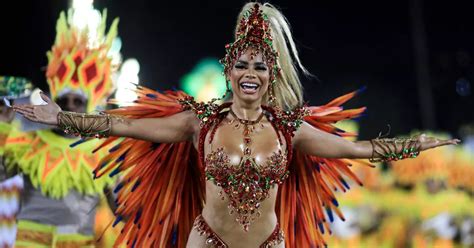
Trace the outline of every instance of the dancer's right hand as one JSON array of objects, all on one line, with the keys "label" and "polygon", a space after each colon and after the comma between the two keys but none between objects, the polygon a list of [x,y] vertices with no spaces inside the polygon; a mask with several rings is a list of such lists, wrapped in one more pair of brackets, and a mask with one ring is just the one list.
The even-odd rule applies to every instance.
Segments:
[{"label": "dancer's right hand", "polygon": [[14,105],[13,108],[14,111],[19,113],[27,119],[31,121],[45,124],[56,125],[58,124],[57,119],[58,114],[61,110],[61,108],[41,91],[40,95],[43,100],[48,104],[44,105]]}]

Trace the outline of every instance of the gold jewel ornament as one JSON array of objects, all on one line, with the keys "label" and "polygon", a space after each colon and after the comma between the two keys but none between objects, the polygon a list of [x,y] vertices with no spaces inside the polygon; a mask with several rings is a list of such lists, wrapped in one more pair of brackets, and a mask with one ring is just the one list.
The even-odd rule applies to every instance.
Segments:
[{"label": "gold jewel ornament", "polygon": [[95,115],[91,115],[82,113],[78,113],[62,111],[58,113],[58,125],[65,133],[72,134],[77,136],[86,137],[93,137],[100,138],[109,136],[112,126],[112,122],[111,118],[109,114]]},{"label": "gold jewel ornament", "polygon": [[263,110],[256,120],[247,120],[239,118],[231,109],[229,111],[233,119],[228,123],[237,129],[243,127],[244,154],[238,166],[232,165],[227,155],[222,147],[208,154],[206,158],[206,166],[205,171],[206,179],[213,182],[222,189],[219,193],[222,200],[225,200],[223,193],[227,196],[229,203],[228,208],[231,215],[235,214],[235,220],[242,226],[244,231],[248,231],[250,226],[260,215],[260,206],[263,201],[268,198],[270,189],[277,184],[282,184],[289,174],[287,167],[287,156],[286,152],[279,151],[274,153],[267,161],[265,165],[258,164],[252,156],[252,151],[250,147],[252,143],[252,134],[258,128],[263,128],[261,121],[265,115]]},{"label": "gold jewel ornament", "polygon": [[369,162],[382,162],[395,161],[407,158],[415,158],[419,155],[421,146],[420,142],[415,138],[377,138],[371,140],[372,148],[372,157]]},{"label": "gold jewel ornament", "polygon": [[238,166],[233,166],[223,148],[218,148],[216,151],[209,153],[206,159],[206,166],[205,171],[206,179],[211,181],[217,186],[223,189],[219,192],[222,200],[226,200],[223,195],[224,192],[229,201],[228,206],[230,215],[235,214],[236,220],[243,228],[244,231],[248,231],[250,226],[261,214],[260,209],[261,203],[269,197],[269,191],[277,184],[282,184],[290,174],[287,168],[287,156],[286,152],[279,151],[271,156],[265,165],[260,165],[256,163],[255,159],[246,154],[242,159]]}]

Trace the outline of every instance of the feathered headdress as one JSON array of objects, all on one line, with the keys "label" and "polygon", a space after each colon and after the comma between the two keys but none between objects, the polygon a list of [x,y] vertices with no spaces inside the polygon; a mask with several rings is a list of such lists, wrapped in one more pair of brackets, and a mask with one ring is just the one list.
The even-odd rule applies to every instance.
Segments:
[{"label": "feathered headdress", "polygon": [[80,29],[67,21],[66,14],[62,11],[56,25],[57,34],[55,42],[51,50],[47,53],[48,61],[48,65],[46,75],[52,98],[54,99],[66,93],[72,92],[83,95],[88,99],[87,108],[87,112],[94,110],[97,106],[102,105],[114,89],[111,76],[114,69],[112,58],[108,54],[112,46],[112,43],[117,34],[118,17],[114,20],[107,34],[105,34],[107,13],[105,9],[102,15],[102,19],[96,27]]}]

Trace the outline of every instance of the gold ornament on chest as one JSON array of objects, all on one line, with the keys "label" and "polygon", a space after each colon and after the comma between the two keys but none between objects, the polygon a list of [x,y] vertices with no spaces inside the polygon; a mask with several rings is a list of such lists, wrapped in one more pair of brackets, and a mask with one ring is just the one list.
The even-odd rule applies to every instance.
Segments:
[{"label": "gold ornament on chest", "polygon": [[287,162],[287,153],[280,150],[273,153],[264,164],[257,164],[255,160],[252,156],[252,151],[250,145],[252,142],[252,134],[261,130],[265,127],[261,122],[264,115],[263,112],[255,121],[244,120],[240,119],[231,110],[230,114],[235,118],[227,122],[236,129],[243,129],[244,149],[244,154],[240,161],[239,165],[232,165],[228,156],[222,147],[209,153],[205,158],[206,165],[205,174],[207,180],[211,181],[217,186],[223,188],[219,193],[222,200],[225,200],[223,193],[227,195],[229,202],[228,206],[230,215],[235,214],[237,222],[242,225],[243,229],[247,232],[251,223],[260,216],[260,211],[261,203],[269,197],[269,190],[276,184],[280,184],[288,177]]}]

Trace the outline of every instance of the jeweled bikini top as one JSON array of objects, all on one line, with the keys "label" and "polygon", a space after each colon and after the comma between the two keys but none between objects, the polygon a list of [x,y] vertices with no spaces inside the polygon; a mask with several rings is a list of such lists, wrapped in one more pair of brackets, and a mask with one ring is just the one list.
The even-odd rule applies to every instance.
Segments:
[{"label": "jeweled bikini top", "polygon": [[[240,223],[247,232],[250,223],[256,219],[260,214],[259,210],[261,202],[268,198],[270,188],[277,184],[282,184],[288,175],[287,166],[287,153],[280,150],[273,153],[267,161],[263,164],[257,163],[250,147],[252,140],[251,134],[255,131],[264,127],[260,122],[264,115],[263,111],[256,121],[243,120],[238,118],[230,108],[229,112],[234,117],[227,123],[240,130],[243,125],[243,154],[238,165],[231,164],[227,154],[222,147],[210,152],[206,157],[205,162],[205,173],[206,179],[211,181],[218,186],[222,188],[222,190],[227,196],[229,200],[229,210],[230,214],[236,213],[236,221]],[[213,132],[209,140],[209,145],[211,145]],[[284,146],[280,142],[280,147]],[[220,125],[218,123],[213,125]]]},{"label": "jeweled bikini top", "polygon": [[247,156],[242,157],[240,164],[237,166],[231,165],[227,155],[222,148],[220,148],[208,154],[206,158],[206,167],[205,171],[206,179],[212,181],[217,186],[222,187],[222,189],[229,199],[229,210],[230,214],[236,213],[236,219],[243,227],[247,231],[249,226],[260,214],[259,209],[261,202],[268,198],[269,190],[276,184],[282,184],[288,175],[286,154],[282,154],[282,152],[276,153],[269,158],[266,165],[258,165],[253,157]]},{"label": "jeweled bikini top", "polygon": [[[239,119],[229,108],[232,103],[226,103],[221,105],[197,103],[191,97],[181,101],[185,109],[192,109],[201,121],[201,130],[199,140],[199,152],[201,161],[205,168],[205,175],[207,180],[211,181],[217,186],[222,188],[220,194],[225,193],[229,200],[229,214],[236,214],[236,221],[247,231],[251,223],[260,216],[259,208],[261,204],[269,195],[269,190],[277,184],[282,184],[289,174],[288,163],[291,157],[291,138],[295,130],[301,125],[303,116],[306,111],[303,107],[297,112],[287,112],[279,111],[269,107],[262,106],[263,111],[257,120],[253,121]],[[211,132],[208,143],[212,143],[214,135],[219,125],[229,113],[234,117],[229,124],[234,124],[237,129],[243,125],[244,153],[238,165],[232,165],[223,147],[210,152],[204,158],[204,142],[209,131]],[[257,164],[249,146],[252,141],[250,135],[258,126],[264,114],[276,131],[280,145],[284,137],[287,147],[285,151],[280,150],[276,152],[263,164]]]}]

